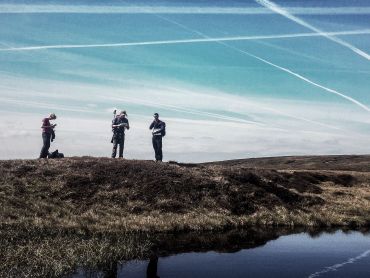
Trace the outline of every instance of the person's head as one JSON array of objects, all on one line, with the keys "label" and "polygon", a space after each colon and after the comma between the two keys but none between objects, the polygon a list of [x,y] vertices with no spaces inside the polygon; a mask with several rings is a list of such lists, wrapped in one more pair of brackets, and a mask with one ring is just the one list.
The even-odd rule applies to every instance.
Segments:
[{"label": "person's head", "polygon": [[55,120],[57,118],[55,114],[53,113],[52,112],[49,116],[50,121],[51,120]]},{"label": "person's head", "polygon": [[158,113],[154,113],[153,117],[154,117],[155,120],[158,120],[159,118],[159,114]]},{"label": "person's head", "polygon": [[126,117],[127,116],[127,112],[124,110],[123,109],[120,113],[121,118],[122,117]]}]

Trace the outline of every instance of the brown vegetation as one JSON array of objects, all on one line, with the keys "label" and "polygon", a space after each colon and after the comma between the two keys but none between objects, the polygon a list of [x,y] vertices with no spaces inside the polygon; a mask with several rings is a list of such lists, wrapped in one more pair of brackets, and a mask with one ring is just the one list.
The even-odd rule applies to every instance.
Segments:
[{"label": "brown vegetation", "polygon": [[[157,163],[149,161],[134,161],[87,157],[56,160],[17,160],[0,162],[0,189],[1,251],[3,255],[0,273],[12,276],[26,276],[32,272],[41,273],[45,276],[59,276],[72,270],[78,265],[95,265],[116,260],[145,256],[153,244],[153,240],[135,238],[138,234],[158,232],[200,231],[262,226],[266,225],[315,227],[320,226],[370,226],[370,156],[331,156],[325,157],[294,157],[254,159],[201,164]],[[45,258],[50,259],[49,263],[45,265]]]},{"label": "brown vegetation", "polygon": [[321,170],[275,170],[263,168],[250,168],[249,159],[244,163],[221,163],[189,166],[182,164],[155,163],[150,161],[133,161],[86,157],[57,160],[0,161],[0,199],[2,204],[0,216],[2,225],[19,225],[30,227],[61,229],[69,228],[96,231],[104,230],[145,231],[204,230],[259,224],[280,225],[302,225],[309,226],[352,225],[361,226],[370,224],[370,173],[364,171],[361,165],[361,172],[353,171],[354,164],[349,165],[351,171]]}]

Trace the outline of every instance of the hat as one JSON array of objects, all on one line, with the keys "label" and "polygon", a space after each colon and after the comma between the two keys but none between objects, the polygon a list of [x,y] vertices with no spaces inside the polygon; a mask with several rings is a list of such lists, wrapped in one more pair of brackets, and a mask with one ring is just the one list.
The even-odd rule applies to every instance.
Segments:
[{"label": "hat", "polygon": [[157,116],[158,118],[159,114],[158,113],[153,113],[155,114],[152,116]]},{"label": "hat", "polygon": [[123,110],[119,113],[124,115],[127,116],[127,112],[124,110]]}]

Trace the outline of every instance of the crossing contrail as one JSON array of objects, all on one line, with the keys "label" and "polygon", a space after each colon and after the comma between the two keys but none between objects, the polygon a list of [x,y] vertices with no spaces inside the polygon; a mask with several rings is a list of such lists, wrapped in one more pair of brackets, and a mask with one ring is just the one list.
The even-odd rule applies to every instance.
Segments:
[{"label": "crossing contrail", "polygon": [[351,44],[338,38],[333,35],[326,33],[318,28],[317,28],[303,20],[297,17],[290,13],[285,9],[272,2],[268,0],[255,0],[256,2],[265,7],[291,20],[299,24],[300,25],[305,27],[336,43],[341,45],[349,49],[355,53],[368,60],[370,60],[370,55],[354,46]]},{"label": "crossing contrail", "polygon": [[[216,41],[216,43],[220,44],[226,47],[234,50],[245,55],[255,58],[262,62],[279,69],[304,81],[319,88],[320,88],[329,93],[337,95],[357,105],[362,108],[368,112],[370,112],[370,108],[365,105],[357,100],[340,92],[315,82],[287,68],[280,66],[248,52],[235,47],[228,44],[223,41]],[[208,37],[206,34],[190,28],[178,22],[159,15],[155,15],[182,28],[197,34],[207,39]]]},{"label": "crossing contrail", "polygon": [[[294,38],[309,37],[319,37],[323,34],[313,33],[294,33],[292,34],[264,35],[256,36],[244,36],[222,37],[210,38],[212,37],[203,36],[203,38],[195,39],[173,40],[149,41],[139,42],[119,43],[97,44],[71,44],[49,45],[34,46],[14,47],[2,48],[0,51],[28,51],[35,50],[58,49],[83,48],[92,48],[115,47],[143,46],[152,45],[165,45],[176,44],[199,43],[216,42],[233,41],[256,40],[284,39]],[[370,29],[361,29],[359,30],[347,31],[329,32],[324,34],[331,36],[352,35],[370,34]],[[200,34],[194,31],[192,31],[195,33]]]}]

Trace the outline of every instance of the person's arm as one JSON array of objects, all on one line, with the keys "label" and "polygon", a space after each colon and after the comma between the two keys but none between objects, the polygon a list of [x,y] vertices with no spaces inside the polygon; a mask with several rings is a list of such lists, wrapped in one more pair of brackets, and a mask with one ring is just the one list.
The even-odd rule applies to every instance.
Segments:
[{"label": "person's arm", "polygon": [[158,132],[155,133],[161,133],[165,128],[165,123],[164,122],[160,122],[158,129]]},{"label": "person's arm", "polygon": [[112,120],[112,128],[115,128],[119,126],[116,124],[116,123],[116,118]]},{"label": "person's arm", "polygon": [[129,129],[129,125],[127,120],[127,122],[116,124],[120,121],[113,121],[112,126],[112,128],[119,128],[124,127],[128,129]]},{"label": "person's arm", "polygon": [[124,122],[119,124],[119,125],[116,126],[118,127],[123,127],[127,129],[129,129],[129,124],[128,120]]},{"label": "person's arm", "polygon": [[155,122],[153,121],[150,126],[149,128],[150,130],[154,128],[154,126]]},{"label": "person's arm", "polygon": [[158,135],[162,133],[162,132],[165,128],[164,122],[160,122],[157,127],[158,128],[153,129],[153,135]]}]

